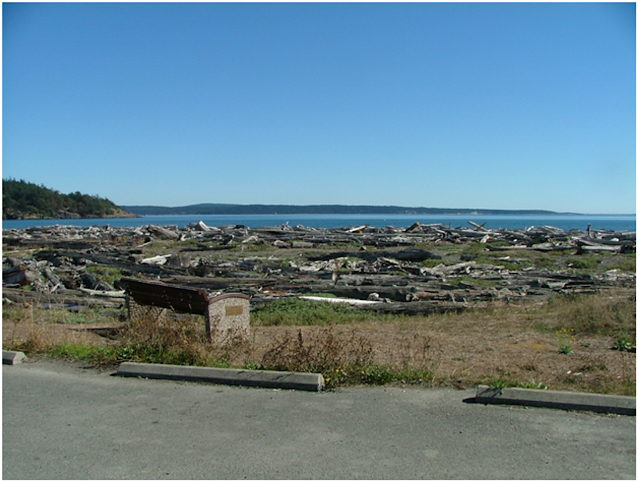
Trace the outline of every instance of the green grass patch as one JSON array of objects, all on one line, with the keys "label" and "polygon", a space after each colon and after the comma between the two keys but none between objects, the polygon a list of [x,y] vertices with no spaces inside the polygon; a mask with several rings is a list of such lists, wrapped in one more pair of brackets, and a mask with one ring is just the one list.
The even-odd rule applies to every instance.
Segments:
[{"label": "green grass patch", "polygon": [[453,286],[457,286],[461,283],[465,283],[479,287],[494,287],[498,286],[498,282],[491,280],[484,279],[480,278],[475,278],[468,276],[462,276],[462,277],[451,279],[447,282]]},{"label": "green grass patch", "polygon": [[636,273],[636,253],[630,254],[624,254],[619,258],[615,259],[607,264],[606,267],[607,270],[617,269],[624,272],[631,273]]},{"label": "green grass patch", "polygon": [[[480,254],[487,251],[487,247],[485,243],[473,242],[463,247],[462,252],[462,254]],[[493,245],[495,244],[490,244]]]},{"label": "green grass patch", "polygon": [[226,368],[230,365],[223,360],[215,357],[203,357],[191,350],[166,348],[160,345],[148,345],[140,343],[126,343],[121,345],[105,346],[100,346],[72,343],[64,343],[42,350],[49,356],[71,360],[85,361],[102,367],[113,366],[125,362],[165,364],[191,366],[212,366]]},{"label": "green grass patch", "polygon": [[420,264],[424,267],[429,268],[433,268],[440,265],[441,264],[450,264],[449,262],[447,263],[442,259],[427,259],[420,262]]},{"label": "green grass patch", "polygon": [[113,267],[107,266],[94,265],[86,267],[86,271],[94,276],[98,279],[107,283],[112,286],[116,280],[121,279],[123,275],[121,269]]},{"label": "green grass patch", "polygon": [[[14,324],[26,323],[49,324],[55,323],[60,324],[78,324],[93,323],[106,320],[104,309],[97,307],[84,307],[78,312],[72,312],[62,308],[42,309],[37,307],[14,303],[16,304],[6,305],[3,309],[3,321]],[[110,316],[117,316],[117,312],[111,312]]]},{"label": "green grass patch", "polygon": [[121,348],[106,346],[99,346],[75,343],[65,343],[52,347],[47,351],[48,355],[59,358],[89,362],[94,363],[101,366],[115,364],[120,358],[119,354]]},{"label": "green grass patch", "polygon": [[396,319],[396,316],[365,312],[344,304],[316,301],[302,300],[295,298],[286,298],[258,306],[250,313],[252,326],[306,326],[310,325],[323,326],[361,322],[368,320],[387,320]]},{"label": "green grass patch", "polygon": [[602,260],[599,256],[589,254],[589,255],[574,256],[569,260],[568,265],[570,267],[579,270],[589,270],[587,271],[595,270],[600,264]]},{"label": "green grass patch", "polygon": [[530,259],[532,264],[535,268],[542,269],[561,269],[565,267],[565,264],[562,258],[558,259],[556,256],[552,256],[548,254],[544,253],[534,253],[537,254]]},{"label": "green grass patch", "polygon": [[158,255],[164,253],[168,247],[169,242],[163,241],[153,241],[147,244],[142,247],[145,255],[150,256]]},{"label": "green grass patch", "polygon": [[329,244],[332,246],[336,248],[342,248],[346,247],[359,249],[364,246],[363,245],[362,243],[356,242],[336,242]]},{"label": "green grass patch", "polygon": [[499,266],[510,271],[515,271],[531,265],[531,263],[516,263],[504,260],[501,260],[490,257],[481,256],[475,260],[477,264],[482,264],[495,266]]}]

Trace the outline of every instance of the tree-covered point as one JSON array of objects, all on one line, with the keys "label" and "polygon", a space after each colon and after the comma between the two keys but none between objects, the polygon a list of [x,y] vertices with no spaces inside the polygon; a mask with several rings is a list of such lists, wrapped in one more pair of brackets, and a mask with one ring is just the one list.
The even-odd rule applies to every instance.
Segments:
[{"label": "tree-covered point", "polygon": [[22,180],[18,181],[14,179],[3,179],[2,186],[3,212],[2,219],[34,219],[45,218],[58,219],[119,217],[132,216],[109,200],[98,196],[93,196],[76,192],[68,194],[62,194],[57,191]]}]

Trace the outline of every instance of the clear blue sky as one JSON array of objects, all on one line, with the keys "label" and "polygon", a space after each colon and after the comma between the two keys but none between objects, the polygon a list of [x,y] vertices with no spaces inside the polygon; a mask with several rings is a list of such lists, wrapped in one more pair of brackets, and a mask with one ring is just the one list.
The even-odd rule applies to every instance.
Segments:
[{"label": "clear blue sky", "polygon": [[25,179],[66,193],[75,191],[107,197],[117,204],[178,206],[197,203],[282,204],[355,204],[458,208],[534,209],[588,213],[636,213],[636,11],[633,3],[395,4],[253,4],[3,3],[3,178]]}]

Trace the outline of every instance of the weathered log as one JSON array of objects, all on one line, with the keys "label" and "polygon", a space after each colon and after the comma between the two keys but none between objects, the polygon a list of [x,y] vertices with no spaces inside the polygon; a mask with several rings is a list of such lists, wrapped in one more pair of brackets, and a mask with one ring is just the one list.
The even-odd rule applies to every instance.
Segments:
[{"label": "weathered log", "polygon": [[160,255],[153,257],[144,259],[140,262],[141,264],[156,265],[160,266],[166,264],[169,257],[171,257],[171,253],[166,255]]},{"label": "weathered log", "polygon": [[600,245],[596,246],[592,245],[583,245],[578,247],[577,255],[578,254],[592,253],[603,252],[618,253],[622,250],[622,246],[612,246]]},{"label": "weathered log", "polygon": [[468,221],[468,225],[469,224],[476,228],[477,231],[484,232],[489,232],[490,230],[484,228],[484,227],[486,223],[484,223],[481,225],[471,221]]},{"label": "weathered log", "polygon": [[37,278],[37,274],[33,271],[29,270],[23,265],[18,265],[3,271],[3,284],[17,284],[23,286],[28,285],[34,282]]},{"label": "weathered log", "polygon": [[116,291],[96,290],[85,288],[79,288],[80,291],[87,294],[91,296],[96,296],[108,298],[125,298],[125,291]]},{"label": "weathered log", "polygon": [[366,305],[377,304],[382,303],[382,301],[366,300],[353,299],[345,298],[331,298],[312,296],[300,296],[299,298],[304,300],[320,302],[324,302],[342,304],[348,304],[354,306],[361,306]]},{"label": "weathered log", "polygon": [[414,262],[422,261],[430,259],[441,259],[441,255],[439,255],[423,249],[418,249],[406,249],[395,252],[386,252],[378,253],[376,254],[385,257],[391,257],[399,260],[406,261],[416,261]]},{"label": "weathered log", "polygon": [[166,228],[159,226],[152,225],[148,225],[147,230],[152,234],[158,237],[166,239],[179,239],[179,234]]},{"label": "weathered log", "polygon": [[406,228],[406,233],[409,233],[417,231],[422,231],[422,228],[420,223],[418,222],[413,223],[410,227]]},{"label": "weathered log", "polygon": [[370,226],[366,224],[366,225],[356,227],[349,229],[344,232],[348,233],[362,233],[365,229],[369,227]]}]

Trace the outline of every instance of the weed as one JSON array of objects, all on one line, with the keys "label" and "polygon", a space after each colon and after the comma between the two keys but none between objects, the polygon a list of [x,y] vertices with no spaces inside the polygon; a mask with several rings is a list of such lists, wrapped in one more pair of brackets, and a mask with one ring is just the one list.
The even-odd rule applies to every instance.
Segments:
[{"label": "weed", "polygon": [[498,388],[500,389],[509,387],[513,384],[507,379],[502,377],[497,377],[499,378],[490,378],[488,382],[488,385],[493,388]]},{"label": "weed", "polygon": [[567,355],[568,355],[574,352],[573,351],[571,345],[567,344],[560,344],[559,347],[559,353]]},{"label": "weed", "polygon": [[[12,350],[22,351],[28,353],[40,353],[47,350],[48,345],[42,335],[42,331],[40,315],[42,310],[36,309],[33,304],[25,302],[3,309],[3,322],[8,311],[11,314],[7,317],[12,321],[13,327],[12,326],[13,335],[8,341],[3,340],[3,347]],[[25,327],[21,331],[26,333],[26,337],[18,338],[15,334],[19,330],[18,325],[23,325],[19,328]]]},{"label": "weed", "polygon": [[413,345],[406,340],[399,352],[399,362],[394,364],[388,363],[382,364],[375,361],[371,343],[368,339],[353,332],[349,338],[340,337],[330,328],[325,328],[321,331],[304,336],[300,329],[295,337],[287,331],[264,355],[258,366],[265,369],[322,373],[328,388],[333,388],[340,385],[365,384],[380,385],[398,381],[405,383],[418,384],[430,381],[434,378],[432,368],[435,364],[432,356],[428,354],[430,346],[427,339],[420,345]]},{"label": "weed", "polygon": [[131,357],[151,363],[163,363],[185,365],[208,365],[210,355],[207,349],[208,341],[201,317],[193,316],[178,316],[160,312],[159,316],[150,312],[145,316],[136,316],[129,326],[128,331],[124,336],[124,344],[128,347]]},{"label": "weed", "polygon": [[625,395],[636,397],[636,370],[635,357],[631,357],[627,352],[620,352],[622,359],[622,365],[621,374],[618,378],[621,388]]},{"label": "weed", "polygon": [[576,341],[576,337],[574,335],[574,329],[561,328],[555,332],[559,347],[559,353],[567,355],[573,353],[572,345]]},{"label": "weed", "polygon": [[286,332],[283,337],[275,341],[274,346],[263,355],[260,365],[266,369],[277,370],[322,373],[328,387],[333,387],[347,379],[351,378],[353,374],[371,364],[372,358],[372,347],[369,340],[353,332],[350,338],[345,340],[336,337],[332,330],[325,329],[320,332],[308,335],[304,338],[300,329],[294,338],[290,332]]},{"label": "weed", "polygon": [[635,340],[631,341],[628,336],[624,335],[617,338],[614,344],[613,349],[620,351],[631,351],[633,348],[635,351]]},{"label": "weed", "polygon": [[407,375],[411,370],[415,370],[432,374],[437,370],[441,362],[440,355],[440,346],[430,336],[424,335],[413,335],[409,337],[398,338],[395,343],[399,348],[396,352],[390,354],[391,358],[394,362],[395,371]]},{"label": "weed", "polygon": [[542,390],[546,390],[548,389],[547,385],[541,382],[536,383],[532,378],[531,382],[519,382],[516,386],[517,388],[534,389]]},{"label": "weed", "polygon": [[412,384],[423,384],[427,382],[432,382],[434,379],[434,373],[426,369],[400,369],[392,371],[393,378],[395,381],[399,381],[403,383]]},{"label": "weed", "polygon": [[381,366],[374,364],[370,364],[361,370],[359,375],[360,381],[365,384],[379,385],[383,385],[389,383],[394,379],[393,375],[390,370],[388,366]]}]

